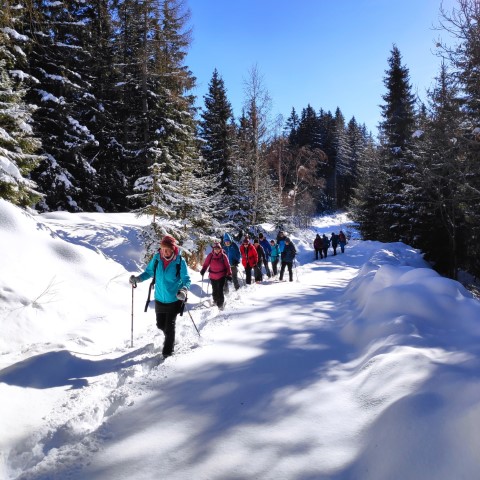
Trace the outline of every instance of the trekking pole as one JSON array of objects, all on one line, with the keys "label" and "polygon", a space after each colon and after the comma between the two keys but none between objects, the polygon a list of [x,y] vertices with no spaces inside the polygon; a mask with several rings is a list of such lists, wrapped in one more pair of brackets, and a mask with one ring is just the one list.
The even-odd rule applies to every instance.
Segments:
[{"label": "trekking pole", "polygon": [[134,290],[136,287],[136,285],[132,284],[132,295],[131,314],[131,348],[133,348],[133,337],[134,319]]},{"label": "trekking pole", "polygon": [[199,331],[194,321],[189,309],[187,308],[186,307],[187,313],[188,313],[195,328],[200,338],[200,336],[201,336]]}]

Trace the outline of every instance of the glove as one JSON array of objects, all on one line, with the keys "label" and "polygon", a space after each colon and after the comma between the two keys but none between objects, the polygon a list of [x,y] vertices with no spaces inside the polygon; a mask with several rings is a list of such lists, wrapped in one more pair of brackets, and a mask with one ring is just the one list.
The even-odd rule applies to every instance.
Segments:
[{"label": "glove", "polygon": [[200,271],[201,276],[203,277],[205,273],[206,269],[202,268]]},{"label": "glove", "polygon": [[227,275],[226,278],[227,281],[232,282],[233,279],[231,275]]},{"label": "glove", "polygon": [[185,302],[187,297],[187,289],[184,287],[182,287],[179,291],[178,289],[177,296],[176,294],[177,299],[183,302]]},{"label": "glove", "polygon": [[129,279],[129,283],[135,288],[139,282],[140,282],[139,277],[134,276],[136,275],[131,275]]}]

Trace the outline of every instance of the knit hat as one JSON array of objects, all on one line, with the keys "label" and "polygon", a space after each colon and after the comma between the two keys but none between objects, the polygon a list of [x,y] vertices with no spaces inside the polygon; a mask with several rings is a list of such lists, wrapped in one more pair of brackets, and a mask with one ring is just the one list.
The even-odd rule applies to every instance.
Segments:
[{"label": "knit hat", "polygon": [[243,241],[243,244],[249,244],[250,242],[249,243],[249,239],[248,235],[246,236],[245,237]]},{"label": "knit hat", "polygon": [[231,238],[229,234],[227,233],[225,233],[223,238],[224,242],[231,242]]},{"label": "knit hat", "polygon": [[[165,235],[162,240],[160,246],[161,247],[165,247],[170,248],[175,256],[179,254],[179,249],[176,243],[176,239],[173,237],[169,235]],[[161,255],[165,258],[166,258],[163,254]]]},{"label": "knit hat", "polygon": [[286,243],[290,243],[290,238],[287,237],[285,240]]},{"label": "knit hat", "polygon": [[161,246],[169,248],[173,250],[175,250],[176,246],[176,239],[173,237],[169,235],[165,235],[161,241]]},{"label": "knit hat", "polygon": [[255,237],[253,241],[253,243],[259,243],[259,242],[258,238]]},{"label": "knit hat", "polygon": [[218,242],[214,242],[214,244],[212,246],[213,249],[217,248],[221,248],[221,244]]},{"label": "knit hat", "polygon": [[264,238],[264,234],[263,233],[259,233],[259,238],[262,239]]}]

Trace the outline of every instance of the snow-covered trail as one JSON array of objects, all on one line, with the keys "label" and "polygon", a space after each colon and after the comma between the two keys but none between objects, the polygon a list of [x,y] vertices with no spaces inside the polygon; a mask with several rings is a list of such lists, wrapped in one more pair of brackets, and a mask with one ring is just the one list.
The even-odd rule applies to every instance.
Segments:
[{"label": "snow-covered trail", "polygon": [[[220,313],[217,309],[190,311],[201,332],[201,339],[196,334],[187,313],[179,322],[179,342],[176,355],[156,367],[154,355],[148,356],[148,346],[153,337],[156,348],[162,340],[151,328],[145,337],[136,339],[137,344],[146,346],[133,358],[145,357],[138,365],[118,369],[110,381],[105,378],[96,380],[106,392],[105,406],[86,401],[88,409],[78,413],[76,417],[98,418],[97,425],[76,446],[62,445],[59,452],[35,468],[36,473],[20,477],[42,480],[54,471],[66,478],[85,479],[152,479],[157,471],[167,478],[308,478],[309,464],[314,472],[323,471],[330,474],[355,454],[356,437],[368,417],[360,414],[365,406],[351,400],[351,384],[345,372],[354,367],[348,364],[350,351],[339,336],[341,321],[345,314],[342,303],[344,288],[357,272],[358,266],[367,261],[365,249],[357,253],[353,247],[345,254],[310,263],[311,251],[302,250],[300,261],[305,264],[294,272],[294,282],[272,283],[251,286],[229,294],[227,309]],[[305,465],[304,471],[298,471],[298,456]]]},{"label": "snow-covered trail", "polygon": [[[311,245],[315,231],[327,234],[346,225],[341,216],[319,219],[315,226],[292,237],[299,251],[294,281],[247,286],[228,295],[227,309],[196,308],[207,288],[195,271],[188,308],[202,334],[199,338],[187,312],[177,322],[176,355],[163,361],[159,354],[163,338],[154,327],[154,311],[143,312],[148,285],[147,281],[134,291],[134,347],[130,349],[130,311],[132,291],[128,284],[129,272],[138,272],[134,231],[140,227],[129,216],[52,214],[47,221],[33,221],[3,205],[6,233],[11,255],[2,261],[9,269],[8,282],[0,280],[2,324],[12,332],[4,336],[0,359],[0,478],[11,480],[157,479],[241,480],[254,478],[272,480],[382,480],[475,478],[480,468],[478,427],[480,398],[478,372],[480,368],[480,306],[458,283],[440,277],[425,264],[418,252],[405,245],[351,240],[345,253],[314,262]],[[53,302],[34,302],[29,300],[55,273],[58,280]],[[30,277],[26,287],[24,274],[32,259],[20,255],[28,244],[37,260],[38,276]]]}]

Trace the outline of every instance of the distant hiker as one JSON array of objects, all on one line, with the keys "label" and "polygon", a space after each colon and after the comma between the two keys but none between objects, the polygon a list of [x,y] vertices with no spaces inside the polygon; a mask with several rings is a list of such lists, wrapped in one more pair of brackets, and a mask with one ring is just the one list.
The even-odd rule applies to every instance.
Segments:
[{"label": "distant hiker", "polygon": [[285,232],[284,232],[280,230],[277,235],[277,239],[276,240],[280,250],[280,253],[282,253],[285,246],[285,242],[286,236]]},{"label": "distant hiker", "polygon": [[257,265],[258,261],[258,256],[256,248],[251,244],[248,236],[246,236],[243,241],[242,245],[240,247],[240,251],[242,258],[242,264],[245,269],[246,284],[251,284],[251,277],[252,269]]},{"label": "distant hiker", "polygon": [[322,251],[322,247],[323,243],[321,238],[318,232],[314,240],[313,245],[315,252],[315,260],[318,260],[319,254],[321,259],[323,258]]},{"label": "distant hiker", "polygon": [[281,267],[279,280],[282,281],[284,275],[285,269],[287,266],[289,273],[289,281],[292,282],[293,280],[293,262],[296,255],[296,249],[294,245],[289,238],[285,238],[285,248],[281,254],[281,258],[282,262]]},{"label": "distant hiker", "polygon": [[263,248],[261,244],[260,246],[259,240],[258,238],[254,238],[254,242],[253,243],[258,255],[258,261],[255,267],[254,266],[255,281],[258,282],[262,282],[263,278],[262,271],[262,265],[263,263],[264,265],[267,260],[264,249]]},{"label": "distant hiker", "polygon": [[186,262],[179,253],[179,249],[176,243],[176,239],[166,234],[161,241],[159,252],[155,254],[148,264],[144,272],[137,276],[131,275],[129,281],[134,287],[138,283],[153,277],[155,281],[154,297],[155,301],[156,325],[163,332],[165,337],[162,352],[164,358],[171,356],[174,352],[175,330],[176,317],[185,303],[188,289],[190,288],[191,280],[188,273]]},{"label": "distant hiker", "polygon": [[322,240],[322,246],[323,254],[324,258],[327,258],[327,255],[328,249],[330,245],[330,241],[326,235],[324,234],[323,233]]},{"label": "distant hiker", "polygon": [[[241,258],[240,251],[238,245],[234,242],[229,234],[225,233],[223,238],[224,246],[224,250],[227,255],[231,267],[233,284],[237,291],[240,287],[238,276],[238,266],[240,262]],[[228,292],[228,282],[225,282],[225,291]]]},{"label": "distant hiker", "polygon": [[224,296],[224,285],[227,280],[232,281],[232,273],[229,261],[219,242],[215,242],[212,247],[212,251],[207,256],[203,264],[200,274],[203,276],[208,268],[209,276],[212,286],[212,295],[214,303],[222,310],[225,301]]},{"label": "distant hiker", "polygon": [[337,255],[337,252],[336,252],[338,245],[338,235],[333,232],[332,232],[330,240],[333,251],[334,252],[333,255]]},{"label": "distant hiker", "polygon": [[270,240],[271,252],[270,260],[272,264],[273,275],[276,276],[278,273],[278,264],[280,257],[281,253],[278,244],[277,245],[274,239]]},{"label": "distant hiker", "polygon": [[341,252],[344,253],[346,244],[347,244],[347,240],[345,235],[343,231],[341,229],[338,236],[338,239],[341,250]]},{"label": "distant hiker", "polygon": [[271,249],[270,245],[268,241],[265,237],[263,233],[259,233],[259,242],[263,249],[265,253],[264,261],[263,262],[267,276],[269,279],[271,276],[271,274],[268,263],[270,258],[271,253]]}]

